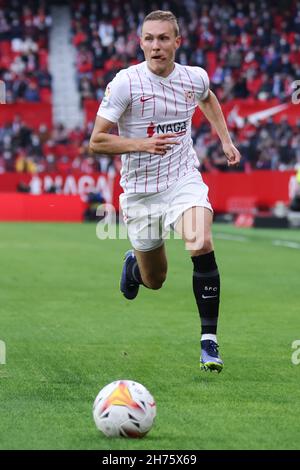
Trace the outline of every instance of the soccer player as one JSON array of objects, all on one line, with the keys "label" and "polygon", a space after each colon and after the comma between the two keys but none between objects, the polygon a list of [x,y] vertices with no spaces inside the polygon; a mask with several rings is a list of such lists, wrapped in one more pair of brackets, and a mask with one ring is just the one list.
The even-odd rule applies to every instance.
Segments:
[{"label": "soccer player", "polygon": [[[128,300],[137,297],[140,285],[153,289],[160,289],[166,279],[167,265],[164,240],[171,227],[179,233],[190,253],[193,266],[193,290],[201,320],[201,350],[200,369],[222,371],[223,362],[219,354],[216,334],[219,310],[220,280],[218,268],[215,258],[211,229],[213,213],[208,197],[208,190],[197,168],[199,164],[191,139],[191,120],[196,107],[200,108],[218,134],[229,166],[236,165],[240,160],[240,153],[232,143],[221,108],[215,95],[209,88],[209,79],[205,70],[199,67],[175,64],[175,54],[181,42],[177,20],[171,11],[152,11],[145,17],[142,27],[140,44],[145,56],[145,61],[120,71],[107,87],[105,96],[99,108],[90,141],[90,148],[93,153],[110,154],[122,154],[121,185],[124,191],[120,197],[120,203],[133,250],[126,252],[120,285],[121,291]],[[117,122],[119,131],[118,137],[109,133]]]}]

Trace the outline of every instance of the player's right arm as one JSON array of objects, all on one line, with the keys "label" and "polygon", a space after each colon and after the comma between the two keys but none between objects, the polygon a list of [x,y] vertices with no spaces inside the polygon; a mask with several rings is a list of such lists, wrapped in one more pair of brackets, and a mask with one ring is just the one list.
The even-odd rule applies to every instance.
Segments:
[{"label": "player's right arm", "polygon": [[180,143],[173,139],[177,135],[172,133],[161,135],[155,135],[150,138],[128,138],[110,134],[110,130],[114,127],[115,123],[97,115],[93,131],[90,139],[89,148],[92,153],[105,154],[121,154],[131,152],[144,152],[163,155],[171,148],[169,147],[178,144]]},{"label": "player's right arm", "polygon": [[164,155],[171,146],[178,143],[173,138],[176,134],[159,135],[155,135],[150,138],[139,138],[118,136],[110,133],[111,129],[119,120],[124,113],[132,103],[132,98],[130,88],[129,76],[126,70],[121,70],[107,86],[105,94],[99,108],[91,137],[89,146],[92,153],[109,154],[122,154],[130,152],[143,152]]}]

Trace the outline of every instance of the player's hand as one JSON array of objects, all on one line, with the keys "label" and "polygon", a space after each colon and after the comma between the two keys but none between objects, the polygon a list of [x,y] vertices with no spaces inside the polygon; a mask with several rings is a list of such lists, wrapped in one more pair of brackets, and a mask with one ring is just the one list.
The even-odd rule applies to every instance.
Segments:
[{"label": "player's hand", "polygon": [[177,134],[173,133],[167,133],[169,134],[154,135],[150,138],[140,140],[141,146],[141,151],[146,152],[153,154],[166,155],[167,151],[171,150],[173,145],[178,145],[181,143],[177,140],[175,140],[176,136],[178,138]]},{"label": "player's hand", "polygon": [[239,163],[241,159],[241,157],[240,153],[236,147],[231,143],[226,143],[228,144],[223,144],[223,148],[224,154],[225,154],[228,161],[228,166],[237,166]]}]

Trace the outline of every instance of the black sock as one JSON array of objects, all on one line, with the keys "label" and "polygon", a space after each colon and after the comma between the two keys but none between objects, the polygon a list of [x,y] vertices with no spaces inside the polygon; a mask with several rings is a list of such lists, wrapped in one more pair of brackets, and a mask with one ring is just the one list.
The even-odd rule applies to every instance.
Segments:
[{"label": "black sock", "polygon": [[138,264],[136,259],[132,259],[132,262],[130,262],[127,268],[127,273],[130,278],[131,279],[139,284],[143,284]]},{"label": "black sock", "polygon": [[191,257],[194,266],[193,279],[193,289],[197,304],[201,321],[201,334],[216,334],[219,310],[220,290],[220,278],[218,269],[213,250],[212,252],[202,255]]}]

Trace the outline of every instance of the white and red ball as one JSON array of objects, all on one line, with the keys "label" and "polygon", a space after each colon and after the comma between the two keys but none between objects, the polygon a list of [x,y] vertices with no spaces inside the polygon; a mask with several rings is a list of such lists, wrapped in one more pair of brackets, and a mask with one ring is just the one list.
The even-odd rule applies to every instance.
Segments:
[{"label": "white and red ball", "polygon": [[118,380],[107,385],[98,393],[93,406],[93,417],[97,428],[109,437],[115,437],[140,438],[144,436],[149,432],[153,425],[156,414],[156,406],[154,398],[144,386],[137,382],[129,380]]}]

